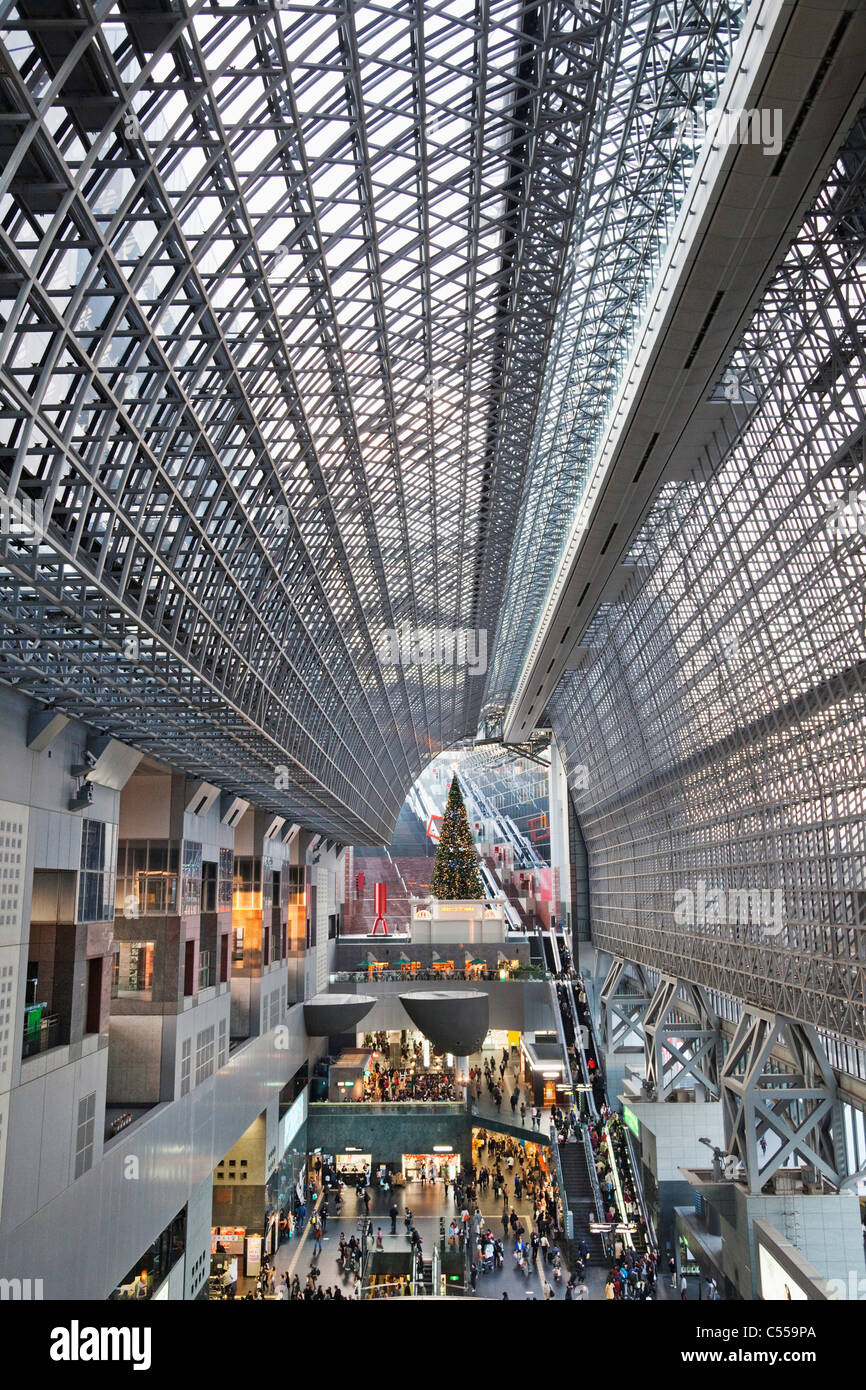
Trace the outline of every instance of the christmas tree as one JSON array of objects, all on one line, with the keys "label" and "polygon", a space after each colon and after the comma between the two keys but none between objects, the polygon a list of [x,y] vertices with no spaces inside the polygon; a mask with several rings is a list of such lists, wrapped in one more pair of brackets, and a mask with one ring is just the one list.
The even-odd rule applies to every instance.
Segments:
[{"label": "christmas tree", "polygon": [[480,899],[485,896],[477,865],[477,855],[456,773],[451,784],[442,823],[432,874],[432,893],[438,900]]}]

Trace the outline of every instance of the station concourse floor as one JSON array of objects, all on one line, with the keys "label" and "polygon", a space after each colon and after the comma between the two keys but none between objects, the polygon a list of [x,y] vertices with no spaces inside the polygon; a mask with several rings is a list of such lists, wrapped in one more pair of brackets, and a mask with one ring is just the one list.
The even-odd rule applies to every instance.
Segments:
[{"label": "station concourse floor", "polygon": [[[370,1187],[370,1213],[375,1233],[381,1226],[384,1250],[408,1250],[409,1246],[403,1219],[407,1205],[411,1208],[427,1259],[439,1236],[439,1219],[444,1218],[446,1230],[456,1211],[452,1186],[446,1199],[442,1183],[425,1184],[415,1181],[389,1193]],[[319,1283],[325,1287],[340,1282],[344,1293],[351,1293],[352,1279],[343,1282],[337,1263],[340,1230],[344,1231],[347,1241],[357,1232],[357,1223],[365,1208],[353,1189],[346,1188],[341,1219],[333,1216],[333,1198],[321,1255],[316,1262],[321,1272]],[[540,1255],[528,1278],[517,1271],[513,1257],[513,1238],[505,1244],[505,1259],[502,1271],[478,1275],[476,1297],[499,1300],[505,1290],[511,1299],[526,1300],[527,1292],[543,1299],[546,1278]],[[298,1275],[303,1286],[310,1267],[313,1243],[309,1220],[300,1238],[283,1242],[275,1257],[275,1270],[278,1278],[286,1269]],[[481,1209],[486,1224],[501,1240],[503,1203],[495,1201],[489,1189],[488,1197],[482,1197]],[[602,1297],[606,1270],[588,1268],[585,1281],[590,1299]],[[530,1231],[530,1203],[524,1200],[515,1202],[512,1193],[508,1209],[513,1205]],[[564,1277],[560,1286],[552,1282],[553,1298],[563,1299],[569,1271],[563,1263]],[[393,1200],[399,1208],[396,1235],[391,1235],[389,1212]]]},{"label": "station concourse floor", "polygon": [[[403,1219],[407,1205],[411,1207],[427,1260],[439,1236],[439,1220],[443,1217],[446,1230],[456,1211],[452,1185],[446,1198],[441,1181],[425,1184],[415,1181],[388,1193],[370,1186],[370,1215],[375,1233],[381,1226],[384,1250],[409,1250],[408,1239]],[[534,1142],[549,1140],[550,1110],[542,1110],[539,1129],[534,1131],[531,1120],[532,1098],[523,1078],[515,1075],[514,1059],[509,1059],[503,1079],[505,1094],[499,1111],[482,1081],[480,1101],[472,1097],[473,1126],[496,1131],[498,1120],[500,1133]],[[358,1222],[365,1209],[354,1188],[345,1187],[342,1217],[335,1217],[332,1197],[322,1251],[316,1262],[321,1272],[319,1283],[326,1288],[339,1282],[344,1294],[351,1295],[353,1279],[343,1281],[337,1262],[341,1229],[347,1240],[358,1233]],[[506,1291],[511,1299],[526,1300],[528,1292],[542,1300],[547,1279],[540,1254],[528,1278],[518,1271],[513,1260],[513,1236],[505,1243],[505,1258],[502,1271],[483,1274],[479,1271],[475,1297],[499,1300]],[[287,1270],[304,1284],[311,1265],[313,1240],[310,1219],[299,1237],[283,1242],[276,1254],[274,1264],[277,1279]],[[503,1205],[488,1188],[480,1203],[485,1225],[501,1240]],[[588,1265],[584,1279],[590,1300],[603,1299],[608,1267]],[[531,1203],[526,1200],[514,1201],[513,1182],[509,1182],[509,1212],[513,1205],[529,1233],[532,1228]],[[470,1057],[470,1066],[483,1068],[484,1056],[492,1057],[498,1079],[501,1049]],[[524,1124],[518,1106],[512,1113],[510,1097],[516,1085],[528,1106]],[[551,1283],[554,1298],[563,1300],[569,1272],[564,1262],[562,1284]],[[392,1236],[389,1210],[393,1200],[398,1205],[397,1234]],[[248,1281],[242,1280],[238,1292],[242,1294]],[[582,1232],[575,1230],[575,1241],[580,1239]]]}]

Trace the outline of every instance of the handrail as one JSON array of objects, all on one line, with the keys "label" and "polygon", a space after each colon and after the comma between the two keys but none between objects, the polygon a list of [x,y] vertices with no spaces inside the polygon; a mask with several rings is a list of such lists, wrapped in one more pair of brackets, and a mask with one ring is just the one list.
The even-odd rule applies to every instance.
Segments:
[{"label": "handrail", "polygon": [[574,1225],[573,1214],[569,1208],[561,1160],[559,1141],[557,1135],[552,1131],[551,1136],[551,1146],[553,1150],[562,1215],[563,1229],[568,1240],[574,1239]]},{"label": "handrail", "polygon": [[649,1243],[655,1249],[658,1245],[656,1233],[646,1204],[643,1184],[639,1179],[637,1163],[632,1136],[627,1127],[623,1126],[634,1188],[637,1195],[642,1216]]},{"label": "handrail", "polygon": [[558,979],[562,972],[561,957],[559,951],[557,936],[555,930],[551,928],[547,933],[551,943],[551,950],[554,962],[555,970],[555,974]]},{"label": "handrail", "polygon": [[[628,1166],[631,1189],[636,1194],[647,1244],[652,1247],[657,1247],[657,1237],[649,1214],[631,1135],[627,1128],[622,1125],[625,1136],[625,1153]],[[606,1130],[606,1140],[610,1156],[618,1204],[623,1223],[627,1223],[621,1184],[613,1144]],[[588,1070],[581,1037],[578,1031],[579,1021],[572,986],[570,981],[568,987],[575,1025],[576,1043],[581,1060],[583,1073],[589,1085]],[[589,990],[584,986],[587,998],[588,1031],[593,1043],[596,1059],[601,1057],[592,1009],[589,1001]],[[594,1092],[590,1084],[589,1101],[593,1116],[597,1119],[598,1115]],[[591,1175],[597,1187],[597,1176],[593,1159],[591,1166]],[[604,1207],[599,1204],[599,1211],[603,1213]]]},{"label": "handrail", "polygon": [[[595,1162],[595,1158],[589,1134],[589,1127],[581,1125],[581,1132],[596,1210],[596,1214],[599,1225],[605,1221],[605,1211],[602,1199]],[[601,1233],[602,1246],[606,1259],[609,1253],[607,1241],[605,1235]]]},{"label": "handrail", "polygon": [[[619,1211],[621,1222],[625,1225],[629,1224],[616,1157],[615,1151],[609,1128],[605,1127],[605,1141],[609,1157],[617,1207]],[[630,1232],[624,1232],[624,1241],[633,1249],[634,1243]]]},{"label": "handrail", "polygon": [[[383,982],[408,984],[417,981],[429,983],[445,980],[462,981],[475,984],[477,977],[484,982],[497,983],[523,983],[550,980],[554,977],[546,970],[535,976],[523,976],[506,968],[507,981],[500,980],[503,967],[491,964],[487,968],[487,979],[484,975],[467,977],[462,969],[449,972],[438,972],[427,969],[405,974],[390,970],[376,972],[372,977],[365,971],[332,971],[329,976],[329,984],[348,983],[359,983],[372,986]],[[526,966],[521,968],[533,968]]]},{"label": "handrail", "polygon": [[402,874],[398,866],[391,855],[390,850],[386,848],[386,855],[400,882],[403,888],[404,893],[408,895],[408,889]]},{"label": "handrail", "polygon": [[566,985],[575,1033],[575,1046],[580,1065],[583,1084],[589,1088],[587,1095],[590,1112],[594,1119],[599,1116],[591,1083],[585,1050],[583,1044],[580,1021],[571,981],[569,980]]}]

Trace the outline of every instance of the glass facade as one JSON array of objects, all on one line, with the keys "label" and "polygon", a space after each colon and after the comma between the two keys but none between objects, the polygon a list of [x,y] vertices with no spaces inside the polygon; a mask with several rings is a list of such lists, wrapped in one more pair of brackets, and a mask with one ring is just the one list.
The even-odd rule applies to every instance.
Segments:
[{"label": "glass facade", "polygon": [[179,849],[177,844],[168,844],[164,841],[121,840],[118,847],[117,896],[117,912],[127,917],[154,915],[172,915],[178,912],[178,879]]},{"label": "glass facade", "polygon": [[202,846],[200,842],[183,840],[181,887],[181,914],[187,915],[200,913],[202,897]]},{"label": "glass facade", "polygon": [[866,524],[861,524],[866,324],[866,125],[859,119],[754,314],[728,369],[744,385],[716,432],[722,457],[699,459],[690,480],[666,484],[630,551],[633,573],[618,602],[600,607],[586,633],[580,667],[562,678],[549,707],[589,855],[593,938],[600,949],[695,980],[857,1041],[866,1034],[866,644],[862,578]]},{"label": "glass facade", "polygon": [[115,869],[117,838],[117,826],[93,820],[83,820],[82,830],[77,919],[80,922],[112,921],[115,913]]},{"label": "glass facade", "polygon": [[[0,21],[16,16],[7,62],[23,124],[10,125],[0,309],[0,467],[3,491],[40,505],[39,585],[20,583],[14,563],[0,569],[0,623],[46,625],[56,645],[76,650],[76,673],[62,671],[13,639],[14,656],[0,643],[0,675],[45,701],[57,690],[68,713],[92,716],[97,670],[99,726],[173,764],[340,837],[342,842],[387,842],[407,790],[433,754],[474,731],[482,700],[486,657],[470,669],[459,655],[463,636],[485,641],[498,608],[588,145],[588,130],[614,25],[614,7],[527,6],[524,0],[454,0],[444,9],[358,5],[345,14],[300,0],[183,13],[164,52],[141,45],[150,23],[121,8],[88,24],[85,65],[90,96],[57,75],[76,66],[76,26],[55,25],[58,42],[44,43],[39,20],[0,0]],[[452,635],[451,656],[432,669],[403,658],[414,639],[435,630]],[[401,633],[402,654],[383,656]]]}]

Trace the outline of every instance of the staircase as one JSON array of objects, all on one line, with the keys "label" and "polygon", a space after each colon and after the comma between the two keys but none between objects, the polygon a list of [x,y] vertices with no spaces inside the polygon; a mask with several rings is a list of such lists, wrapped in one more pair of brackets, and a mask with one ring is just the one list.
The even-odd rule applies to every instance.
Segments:
[{"label": "staircase", "polygon": [[560,1145],[559,1151],[567,1200],[574,1219],[574,1245],[584,1238],[589,1249],[591,1264],[598,1268],[604,1268],[605,1257],[600,1236],[589,1232],[589,1222],[597,1217],[585,1151],[582,1143],[567,1143]]},{"label": "staircase", "polygon": [[[375,882],[385,882],[387,894],[387,908],[384,916],[390,933],[408,931],[411,915],[407,893],[396,867],[384,852],[360,854],[356,851],[354,861],[354,876],[349,888],[350,899],[347,906],[344,936],[356,933],[371,933],[375,921],[374,890]],[[356,875],[362,872],[366,878],[362,896],[356,894]]]},{"label": "staircase", "polygon": [[522,906],[517,890],[511,881],[503,882],[502,865],[491,855],[484,855],[484,861],[501,887],[507,898],[518,914],[524,931],[531,932],[535,930],[534,917],[532,921]]}]

